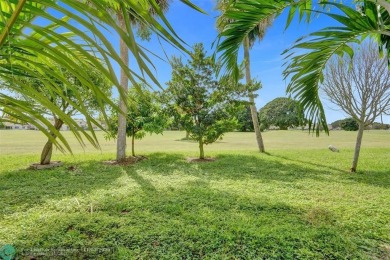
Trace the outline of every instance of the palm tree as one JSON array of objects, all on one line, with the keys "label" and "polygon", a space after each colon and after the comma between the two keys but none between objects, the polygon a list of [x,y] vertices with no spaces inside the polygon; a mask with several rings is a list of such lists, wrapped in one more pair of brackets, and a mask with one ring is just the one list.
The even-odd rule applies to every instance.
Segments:
[{"label": "palm tree", "polygon": [[[309,122],[309,128],[319,134],[321,125],[328,132],[324,110],[319,95],[319,85],[323,78],[323,71],[333,55],[353,55],[353,51],[348,45],[370,36],[380,42],[380,48],[390,49],[390,3],[385,0],[362,0],[360,8],[356,10],[346,5],[331,2],[323,3],[338,10],[340,12],[324,13],[337,21],[342,25],[338,27],[325,28],[317,32],[312,33],[304,39],[296,42],[294,46],[284,52],[287,60],[287,65],[284,71],[284,76],[291,79],[287,89],[288,93],[301,103]],[[288,0],[274,1],[271,6],[268,0],[239,0],[223,14],[226,18],[233,21],[220,32],[218,37],[220,43],[217,47],[217,52],[221,53],[221,63],[227,67],[227,73],[232,74],[235,78],[239,78],[239,70],[237,66],[238,52],[241,44],[257,25],[259,21],[263,21],[275,15],[279,15],[284,10],[289,9],[286,27],[288,27],[297,13],[300,20],[305,17],[309,22],[313,1],[309,0],[292,1]],[[304,54],[296,54],[296,49],[304,49]]]},{"label": "palm tree", "polygon": [[[120,28],[116,20],[112,18],[106,5],[100,0],[89,0],[88,3],[71,0],[62,0],[61,4],[48,0],[19,0],[16,5],[11,1],[0,0],[0,81],[5,80],[12,82],[17,80],[13,75],[22,75],[27,71],[32,77],[41,78],[50,70],[50,64],[54,63],[67,69],[88,89],[96,96],[99,106],[103,109],[107,104],[117,109],[120,109],[93,84],[92,80],[88,78],[85,69],[89,64],[95,66],[105,78],[118,88],[121,95],[124,95],[110,62],[117,61],[125,75],[132,81],[141,77],[128,68],[122,61],[103,32],[104,28],[111,28],[120,34],[123,41],[136,59],[136,63],[143,74],[147,75],[154,82],[159,85],[153,73],[149,68],[150,63],[148,57],[140,46],[134,42],[134,35],[130,29],[130,22],[125,17],[126,31]],[[71,148],[61,133],[41,114],[36,109],[33,102],[22,102],[7,92],[0,91],[0,112],[4,112],[19,120],[31,123],[43,132],[59,149],[71,151]],[[142,5],[140,1],[124,0],[107,0],[113,5],[131,7],[132,13],[140,24],[146,26],[165,40],[186,52],[181,40],[172,29],[154,0],[144,0]],[[82,101],[80,96],[76,96],[80,102],[74,104],[78,111],[85,116],[89,127],[88,132],[78,126],[77,122],[50,103],[49,99],[26,86],[19,91],[59,116],[70,128],[80,143],[84,144],[84,137],[98,148],[98,141],[93,131],[92,125],[100,125],[88,112]],[[73,84],[54,71],[50,75],[63,83],[71,89]],[[52,83],[46,80],[45,85],[48,91],[61,95],[61,91],[55,88]],[[155,8],[157,18],[153,17],[149,12],[145,12],[145,3]],[[52,23],[48,25],[41,25],[33,21],[40,16]],[[193,5],[184,0],[182,1],[196,9]],[[58,139],[51,138],[54,132]],[[9,120],[0,117],[0,121]],[[59,18],[58,13],[64,16]],[[74,60],[80,61],[75,64]]]},{"label": "palm tree", "polygon": [[[246,84],[248,87],[249,105],[254,129],[259,150],[261,153],[265,152],[264,144],[261,133],[257,114],[257,110],[255,102],[255,95],[253,90],[251,90],[252,82],[250,67],[250,53],[249,51],[253,46],[257,38],[260,42],[262,40],[265,34],[266,29],[272,24],[274,17],[270,16],[265,19],[261,20],[257,23],[243,40],[242,44],[244,49],[244,53],[245,73]],[[218,18],[217,23],[217,27],[222,31],[224,27],[228,26],[228,24],[234,21],[224,16],[224,12],[236,4],[236,0],[233,1],[221,0],[218,3],[218,9],[222,11],[222,15]]]},{"label": "palm tree", "polygon": [[[125,96],[121,96],[119,99],[119,106],[121,113],[118,114],[118,126],[117,147],[116,161],[124,160],[126,157],[126,138],[127,134],[126,132],[127,124],[126,120],[127,110],[126,100],[128,89],[128,78],[121,68],[120,77],[120,84]],[[124,64],[128,65],[129,63],[128,48],[124,41],[120,38],[120,55],[122,60]],[[120,28],[124,31],[126,31],[126,24],[124,14],[124,10],[122,8],[117,10],[117,17]],[[168,0],[156,0],[156,3],[162,11],[166,11],[168,8]],[[129,14],[129,18],[133,23],[137,23],[136,17],[132,15],[130,10]],[[150,5],[149,10],[150,13],[155,14],[157,10]]]},{"label": "palm tree", "polygon": [[[120,86],[122,93],[119,99],[119,103],[118,105],[121,112],[118,115],[118,123],[117,146],[116,160],[119,161],[126,159],[126,136],[127,117],[126,119],[127,111],[127,106],[126,102],[127,98],[129,79],[123,68],[120,69]],[[127,32],[130,30],[129,25],[126,21],[127,19],[133,25],[139,27],[139,30],[148,30],[147,26],[138,19],[138,15],[131,5],[119,4],[115,1],[106,0],[105,2],[109,8],[110,8],[116,19],[119,27],[123,32]],[[163,12],[167,10],[169,5],[169,0],[156,0],[157,7],[146,2],[149,13],[155,15],[159,12]],[[120,57],[123,63],[127,66],[129,66],[129,53],[128,46],[122,37],[120,37]]]}]

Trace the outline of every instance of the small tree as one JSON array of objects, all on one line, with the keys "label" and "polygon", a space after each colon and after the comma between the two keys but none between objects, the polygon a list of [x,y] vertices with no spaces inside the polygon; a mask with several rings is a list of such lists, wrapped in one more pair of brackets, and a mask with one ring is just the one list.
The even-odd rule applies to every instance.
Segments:
[{"label": "small tree", "polygon": [[383,113],[388,113],[390,109],[390,74],[387,62],[386,55],[381,58],[378,53],[378,45],[371,43],[366,44],[362,44],[359,49],[355,49],[355,54],[352,58],[348,56],[333,59],[328,65],[324,74],[324,81],[321,87],[331,102],[339,107],[346,113],[359,123],[359,127],[351,170],[352,172],[356,171],[362,140],[364,127],[373,123],[375,119]]},{"label": "small tree", "polygon": [[[127,117],[126,135],[131,138],[132,156],[136,156],[135,151],[135,139],[141,139],[145,137],[146,133],[162,134],[169,124],[169,120],[161,108],[161,105],[158,99],[158,94],[148,91],[144,85],[140,84],[129,89],[128,96],[129,107]],[[114,109],[111,114],[113,114],[109,121],[110,123],[110,130],[106,136],[108,139],[117,137],[118,131],[118,112]]]},{"label": "small tree", "polygon": [[273,100],[268,103],[262,108],[261,108],[259,112],[260,120],[262,127],[266,129],[273,125],[278,127],[282,130],[286,130],[290,127],[295,127],[303,125],[304,121],[303,119],[304,117],[302,110],[300,107],[299,103],[289,98],[280,97]]},{"label": "small tree", "polygon": [[197,141],[199,145],[200,159],[204,159],[204,145],[210,144],[221,138],[224,133],[233,130],[237,127],[237,121],[233,114],[235,113],[236,103],[234,99],[236,92],[231,81],[226,78],[218,80],[215,76],[215,72],[218,66],[211,57],[207,57],[202,44],[196,44],[190,60],[184,65],[181,59],[174,57],[172,60],[172,79],[167,83],[168,87],[167,91],[171,94],[172,100],[180,115],[180,120],[181,124],[188,133],[190,138]]}]

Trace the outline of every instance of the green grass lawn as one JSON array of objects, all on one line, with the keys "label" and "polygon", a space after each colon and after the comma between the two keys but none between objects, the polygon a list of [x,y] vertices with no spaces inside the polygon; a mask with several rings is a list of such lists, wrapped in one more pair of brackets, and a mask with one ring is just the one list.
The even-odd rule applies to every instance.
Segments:
[{"label": "green grass lawn", "polygon": [[[102,164],[103,160],[114,158],[115,142],[101,141],[102,152],[87,147],[85,153],[73,140],[74,156],[55,153],[52,159],[65,161],[65,167],[41,171],[25,170],[29,164],[37,161],[46,138],[36,131],[0,131],[0,245],[13,244],[20,258],[33,257],[40,259],[186,259],[190,258],[223,259],[285,258],[310,259],[390,259],[390,131],[365,131],[357,174],[348,173],[352,157],[356,132],[331,132],[330,136],[315,137],[299,131],[275,131],[263,133],[268,154],[259,154],[256,150],[255,137],[250,133],[230,133],[221,141],[206,147],[206,155],[217,159],[214,163],[188,163],[185,157],[195,157],[198,153],[196,143],[180,140],[185,134],[178,132],[167,132],[162,136],[149,136],[137,143],[136,152],[148,156],[147,160],[128,166],[110,166]],[[326,148],[330,144],[339,148],[341,153],[332,153]],[[75,170],[68,170],[68,166],[75,166]]]}]

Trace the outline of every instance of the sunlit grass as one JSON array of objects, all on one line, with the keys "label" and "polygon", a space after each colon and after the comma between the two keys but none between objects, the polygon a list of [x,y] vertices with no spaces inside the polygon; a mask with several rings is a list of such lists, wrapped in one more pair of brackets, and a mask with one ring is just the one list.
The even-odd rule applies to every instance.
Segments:
[{"label": "sunlit grass", "polygon": [[[0,245],[13,244],[20,256],[32,256],[50,259],[64,257],[68,259],[95,259],[99,257],[111,259],[152,258],[176,259],[191,258],[240,258],[244,259],[263,258],[299,258],[324,259],[347,258],[351,259],[370,258],[387,259],[390,254],[390,132],[366,132],[357,174],[350,174],[348,171],[353,152],[354,133],[337,132],[329,137],[315,138],[301,132],[264,132],[268,154],[257,154],[253,134],[230,133],[221,142],[207,147],[206,154],[217,159],[213,163],[188,163],[185,157],[197,155],[196,143],[178,141],[184,133],[168,132],[162,136],[148,137],[138,145],[138,153],[146,155],[148,159],[131,166],[109,166],[102,164],[102,160],[113,158],[114,145],[110,143],[101,143],[106,149],[103,153],[77,150],[74,156],[56,154],[54,158],[65,161],[65,167],[42,171],[23,170],[32,162],[37,160],[34,149],[39,152],[41,139],[36,138],[36,143],[30,143],[23,155],[2,151],[0,158]],[[341,149],[341,153],[332,153],[326,148],[330,143]],[[23,142],[18,138],[13,141],[15,152]],[[4,147],[3,131],[0,144]],[[68,166],[74,166],[74,170],[69,170]]]}]

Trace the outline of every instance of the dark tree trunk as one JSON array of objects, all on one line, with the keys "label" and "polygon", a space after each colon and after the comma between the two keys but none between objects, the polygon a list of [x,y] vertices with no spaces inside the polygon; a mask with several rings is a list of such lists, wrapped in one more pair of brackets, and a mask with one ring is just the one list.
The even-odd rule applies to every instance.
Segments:
[{"label": "dark tree trunk", "polygon": [[204,145],[203,140],[201,137],[199,140],[200,157],[198,158],[202,159],[206,158],[204,156]]},{"label": "dark tree trunk", "polygon": [[135,134],[133,131],[132,138],[132,156],[135,156]]},{"label": "dark tree trunk", "polygon": [[[254,99],[254,94],[251,90],[249,93],[249,99],[251,115],[254,129],[259,150],[261,153],[265,152],[264,144],[263,141],[260,129],[258,120],[257,111]],[[244,42],[244,50],[246,82],[247,85],[251,85],[252,83],[251,75],[250,71],[250,67],[249,46],[249,40],[247,37]]]},{"label": "dark tree trunk", "polygon": [[[117,161],[125,160],[126,154],[126,133],[127,121],[126,123],[127,110],[126,101],[128,89],[128,78],[123,69],[121,67],[120,74],[120,85],[124,95],[120,95],[119,102],[119,106],[121,113],[118,114],[118,125],[117,148],[117,152],[116,157]],[[128,52],[128,48],[125,42],[120,38],[120,57],[124,64],[128,66],[129,60]],[[118,11],[118,21],[121,29],[126,30],[125,20],[121,11]]]},{"label": "dark tree trunk", "polygon": [[[40,163],[41,165],[45,165],[50,164],[51,160],[52,153],[53,149],[53,144],[51,140],[49,138],[43,149],[41,155]],[[64,122],[60,119],[56,119],[55,117],[55,122],[54,126],[56,130],[58,130],[62,127],[63,123]],[[55,140],[56,136],[54,133],[51,133],[51,135]]]},{"label": "dark tree trunk", "polygon": [[356,142],[354,154],[351,170],[351,172],[356,172],[358,161],[359,156],[360,152],[361,145],[364,129],[364,122],[361,121],[359,124],[359,128],[357,137]]}]

